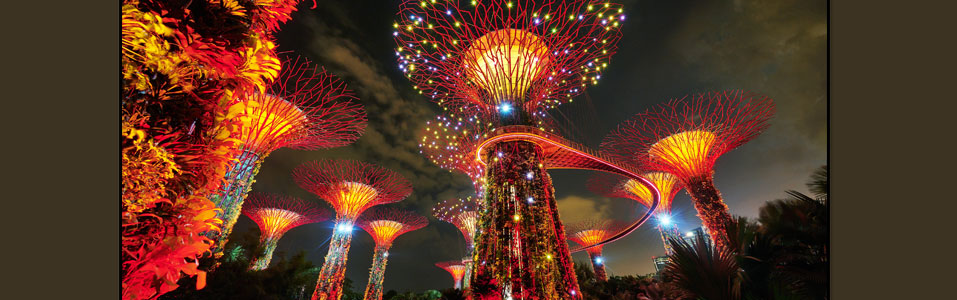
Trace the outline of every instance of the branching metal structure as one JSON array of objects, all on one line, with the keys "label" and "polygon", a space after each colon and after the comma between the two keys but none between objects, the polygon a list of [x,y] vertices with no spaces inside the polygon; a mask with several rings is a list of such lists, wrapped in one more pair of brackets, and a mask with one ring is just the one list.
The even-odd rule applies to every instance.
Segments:
[{"label": "branching metal structure", "polygon": [[357,224],[372,236],[376,243],[373,260],[368,283],[364,295],[365,300],[381,300],[383,295],[383,288],[384,274],[390,249],[395,238],[405,233],[422,228],[428,224],[427,219],[412,212],[391,208],[376,207],[365,213],[359,218]]},{"label": "branching metal structure", "polygon": [[219,216],[225,220],[213,253],[220,253],[241,211],[241,207],[262,162],[272,151],[285,147],[294,149],[313,150],[343,146],[355,142],[364,131],[366,124],[366,112],[344,83],[323,69],[318,69],[305,60],[297,58],[285,61],[277,79],[261,91],[255,90],[241,96],[241,101],[232,107],[227,117],[238,117],[242,124],[238,138],[242,143],[242,151],[226,176],[226,181],[220,194],[213,197],[218,207],[222,210]]},{"label": "branching metal structure", "polygon": [[584,247],[595,245],[597,246],[588,248],[586,251],[588,253],[596,276],[599,281],[606,281],[607,277],[604,265],[604,259],[602,255],[603,245],[598,244],[614,234],[629,225],[622,222],[611,220],[595,220],[586,220],[572,225],[568,227],[568,238],[578,244]]},{"label": "branching metal structure", "polygon": [[[661,199],[654,213],[657,220],[656,227],[659,231],[666,254],[669,255],[673,252],[667,238],[679,235],[677,224],[672,221],[671,211],[674,198],[683,186],[676,176],[663,172],[650,172],[641,175],[654,183],[661,195]],[[653,198],[651,192],[647,187],[633,180],[610,174],[597,174],[589,179],[587,185],[590,190],[598,194],[609,197],[618,197],[631,199],[650,209]]]},{"label": "branching metal structure", "polygon": [[[569,102],[589,85],[597,84],[620,37],[619,27],[625,18],[621,5],[596,1],[538,1],[519,0],[490,2],[470,1],[406,1],[400,5],[394,33],[399,67],[421,93],[443,107],[447,113],[428,125],[420,145],[424,154],[441,166],[470,175],[481,198],[483,210],[475,240],[469,297],[484,299],[581,299],[570,255],[557,209],[551,180],[546,170],[550,168],[584,168],[616,173],[650,184],[627,167],[607,160],[580,146],[553,135],[545,110]],[[647,219],[649,213],[621,232],[611,235],[606,243],[628,234]]]},{"label": "branching metal structure", "polygon": [[292,173],[298,185],[328,202],[336,211],[336,225],[330,242],[330,246],[320,273],[315,291],[310,299],[337,300],[342,296],[342,285],[352,234],[357,217],[368,208],[379,204],[392,203],[402,200],[412,192],[411,184],[399,174],[377,166],[360,162],[344,160],[325,160],[308,162],[296,168]]},{"label": "branching metal structure", "polygon": [[469,278],[471,274],[471,259],[474,248],[474,241],[478,228],[478,223],[480,215],[480,204],[479,199],[469,196],[465,198],[456,198],[443,201],[433,207],[433,216],[440,220],[453,224],[459,229],[465,239],[467,252],[467,260],[462,262],[466,265],[466,270],[462,285],[464,289],[468,289],[470,285]]},{"label": "branching metal structure", "polygon": [[262,270],[268,267],[279,240],[287,231],[298,226],[313,223],[321,222],[330,219],[327,211],[319,208],[314,204],[302,200],[295,197],[268,193],[252,193],[243,208],[242,213],[254,221],[260,229],[260,246],[263,250],[262,254],[256,256],[251,262],[250,270]]},{"label": "branching metal structure", "polygon": [[768,127],[775,110],[773,101],[766,96],[740,90],[723,91],[692,94],[679,99],[675,99],[634,117],[618,126],[602,143],[602,149],[614,157],[634,162],[643,168],[673,174],[681,181],[692,198],[699,217],[712,235],[716,245],[723,245],[727,236],[725,225],[732,218],[713,182],[713,166],[721,155],[753,139]]},{"label": "branching metal structure", "polygon": [[447,261],[434,264],[450,273],[453,278],[454,282],[454,289],[462,289],[462,279],[465,273],[466,266],[460,261]]}]

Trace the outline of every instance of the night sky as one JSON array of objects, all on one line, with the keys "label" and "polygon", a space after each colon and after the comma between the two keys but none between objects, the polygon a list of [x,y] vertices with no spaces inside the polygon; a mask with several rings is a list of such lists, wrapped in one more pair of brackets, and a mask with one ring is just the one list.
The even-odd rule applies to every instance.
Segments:
[{"label": "night sky", "polygon": [[[827,163],[827,22],[825,1],[622,1],[627,15],[619,48],[597,86],[590,86],[584,95],[550,113],[563,123],[567,138],[594,148],[615,125],[658,103],[693,92],[728,89],[746,89],[769,95],[775,100],[778,109],[770,128],[757,138],[720,158],[715,168],[715,183],[733,214],[754,217],[763,202],[784,197],[787,189],[807,192],[804,183],[813,169]],[[297,186],[290,175],[293,168],[307,161],[330,158],[359,160],[392,169],[411,181],[415,191],[406,199],[391,206],[414,210],[429,217],[430,225],[397,238],[390,252],[384,290],[415,291],[450,288],[453,282],[447,272],[434,266],[435,262],[462,258],[465,254],[464,239],[454,226],[431,217],[431,207],[443,199],[471,195],[474,191],[468,177],[438,168],[418,153],[417,140],[426,120],[432,119],[441,109],[416,93],[397,68],[391,31],[398,0],[320,0],[316,9],[310,10],[311,1],[305,1],[278,34],[279,50],[307,58],[338,75],[354,90],[367,110],[369,121],[365,134],[352,146],[316,151],[276,150],[264,161],[252,190],[297,196],[331,210],[329,204]],[[577,170],[551,170],[561,216],[566,225],[587,218],[614,218],[631,222],[645,211],[632,200],[602,198],[588,191],[584,183],[592,172]],[[664,254],[660,237],[649,223],[627,237],[603,248],[609,275],[647,274],[654,272],[652,256]],[[292,228],[280,241],[276,253],[290,255],[304,249],[314,265],[321,266],[327,250],[332,221]],[[349,255],[346,274],[360,293],[366,284],[374,246],[373,238],[357,227]],[[701,226],[689,197],[683,191],[675,198],[674,213],[682,231]],[[251,220],[241,216],[233,235],[234,239],[250,230],[258,231]],[[577,261],[587,262],[587,255],[582,252],[572,255]]]}]

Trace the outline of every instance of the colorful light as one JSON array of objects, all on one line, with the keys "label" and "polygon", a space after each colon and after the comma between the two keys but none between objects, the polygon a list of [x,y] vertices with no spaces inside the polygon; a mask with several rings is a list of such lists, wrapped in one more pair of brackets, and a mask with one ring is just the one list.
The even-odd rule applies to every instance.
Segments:
[{"label": "colorful light", "polygon": [[457,198],[445,200],[433,207],[433,216],[440,220],[450,223],[456,226],[462,234],[465,239],[468,259],[464,263],[466,266],[466,273],[463,282],[463,287],[467,290],[470,286],[470,277],[472,269],[472,259],[474,247],[474,240],[478,230],[478,225],[480,209],[480,202],[472,196],[462,198]]},{"label": "colorful light", "polygon": [[732,218],[713,182],[713,168],[718,157],[754,138],[769,126],[769,121],[774,113],[774,102],[766,96],[740,90],[729,90],[717,92],[700,93],[673,100],[636,116],[620,125],[602,142],[602,149],[614,157],[632,162],[646,169],[674,174],[683,184],[693,200],[699,216],[719,247],[724,245],[727,235],[725,226]]},{"label": "colorful light", "polygon": [[445,270],[453,277],[455,289],[462,289],[462,279],[464,275],[466,270],[466,266],[460,261],[448,261],[446,262],[441,262],[434,264],[437,266]]},{"label": "colorful light", "polygon": [[[654,213],[658,223],[656,227],[660,233],[665,253],[670,255],[673,249],[668,241],[669,237],[678,235],[678,226],[671,221],[671,211],[674,198],[683,186],[676,176],[663,172],[650,172],[641,175],[653,183],[661,195],[658,205]],[[648,208],[654,200],[650,190],[645,186],[634,180],[608,174],[598,174],[589,179],[588,184],[589,189],[599,194],[610,197],[620,197],[632,199]]]},{"label": "colorful light", "polygon": [[260,229],[260,244],[264,251],[261,255],[256,255],[251,262],[250,270],[262,270],[268,267],[279,240],[287,231],[298,226],[327,220],[329,217],[326,211],[318,209],[314,204],[303,201],[295,197],[263,193],[252,193],[243,209],[242,213],[254,221]]},{"label": "colorful light", "polygon": [[[458,112],[469,111],[488,115],[502,108],[499,104],[506,100],[515,105],[515,109],[530,113],[554,107],[570,100],[583,91],[583,87],[596,84],[602,70],[607,68],[609,58],[616,50],[621,35],[619,27],[607,23],[609,17],[618,20],[622,14],[618,3],[586,10],[587,1],[536,3],[530,0],[484,3],[456,1],[444,1],[423,6],[417,1],[408,0],[400,5],[394,27],[402,28],[395,37],[397,57],[402,70],[420,92],[449,110]],[[553,16],[575,14],[573,20]]]},{"label": "colorful light", "polygon": [[412,190],[410,183],[395,172],[373,165],[360,162],[343,160],[324,160],[308,162],[296,168],[293,172],[294,179],[298,185],[328,202],[336,211],[336,228],[333,232],[329,249],[319,275],[316,288],[311,299],[339,299],[342,294],[342,286],[348,253],[351,242],[353,225],[360,214],[372,206],[400,201],[410,194]]},{"label": "colorful light", "polygon": [[381,300],[383,295],[382,290],[382,285],[384,281],[384,274],[390,249],[394,240],[400,235],[423,227],[427,225],[428,221],[423,217],[413,213],[392,208],[385,208],[377,207],[363,214],[358,223],[360,227],[370,234],[374,239],[376,243],[373,260],[373,264],[370,270],[370,277],[365,291],[365,295],[364,299],[371,300]]},{"label": "colorful light", "polygon": [[[483,202],[473,261],[482,261],[470,278],[475,282],[494,285],[472,288],[483,292],[475,297],[495,298],[521,294],[523,298],[561,299],[581,299],[579,295],[569,294],[578,287],[557,209],[542,147],[528,141],[511,141],[488,144],[486,153],[478,153],[478,144],[489,140],[488,129],[506,125],[532,127],[546,131],[554,129],[544,111],[570,101],[587,86],[596,84],[602,69],[607,68],[609,56],[615,52],[620,33],[617,26],[603,25],[604,16],[618,17],[621,13],[620,5],[607,3],[597,9],[586,10],[586,1],[541,2],[518,0],[506,2],[471,2],[447,1],[423,4],[416,1],[407,1],[400,5],[396,27],[405,29],[395,38],[400,68],[414,84],[419,93],[436,102],[450,114],[446,120],[468,115],[471,132],[459,132],[460,124],[429,125],[421,146],[429,147],[422,152],[439,163],[470,175]],[[582,16],[568,21],[566,15]]]},{"label": "colorful light", "polygon": [[242,142],[242,152],[226,175],[226,184],[221,192],[213,197],[220,211],[219,217],[225,221],[218,236],[213,252],[220,253],[241,211],[244,200],[252,185],[261,163],[272,151],[284,147],[307,150],[313,150],[343,146],[354,142],[364,131],[366,124],[366,113],[353,94],[344,83],[324,70],[311,66],[307,60],[297,58],[285,61],[277,79],[262,91],[252,90],[240,96],[240,101],[231,108],[227,117],[239,118],[241,125],[237,139]]},{"label": "colorful light", "polygon": [[626,227],[627,224],[612,220],[587,220],[568,226],[568,238],[583,247],[590,247],[585,250],[589,255],[596,278],[600,281],[607,281],[607,276],[605,271],[604,260],[602,256],[602,250],[604,245],[595,245],[605,240],[612,235]]}]

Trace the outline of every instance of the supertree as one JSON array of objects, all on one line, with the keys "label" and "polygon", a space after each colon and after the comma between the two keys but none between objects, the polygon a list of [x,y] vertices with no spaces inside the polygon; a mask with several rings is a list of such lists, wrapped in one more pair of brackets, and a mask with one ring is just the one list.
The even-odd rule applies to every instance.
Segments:
[{"label": "supertree", "polygon": [[243,95],[240,103],[230,110],[245,112],[239,118],[242,122],[239,138],[243,145],[241,154],[236,158],[236,162],[226,176],[227,183],[216,199],[217,207],[223,210],[219,215],[225,222],[213,253],[220,253],[238,217],[244,200],[264,159],[273,151],[283,147],[306,150],[313,150],[347,145],[359,138],[366,125],[365,111],[344,83],[324,70],[313,67],[307,61],[297,58],[286,61],[277,79],[263,91],[255,90]]},{"label": "supertree", "polygon": [[[679,235],[677,223],[673,219],[671,211],[674,198],[683,186],[676,176],[665,172],[650,172],[641,175],[647,179],[651,180],[660,193],[660,202],[655,210],[656,228],[659,230],[666,254],[670,255],[673,251],[667,238]],[[590,178],[587,184],[589,189],[599,194],[610,197],[619,197],[632,199],[644,206],[651,208],[653,197],[648,188],[634,180],[610,174],[597,174]]]},{"label": "supertree", "polygon": [[234,1],[142,0],[123,0],[120,9],[121,23],[120,60],[121,98],[118,103],[121,112],[120,143],[122,180],[120,258],[123,299],[154,299],[177,288],[181,276],[196,276],[196,288],[204,288],[206,271],[196,267],[197,261],[207,257],[214,242],[209,233],[220,230],[222,221],[217,215],[215,200],[234,158],[240,153],[239,131],[243,110],[239,95],[258,90],[266,90],[269,83],[275,80],[281,68],[272,33],[291,16],[299,0]]},{"label": "supertree", "polygon": [[714,164],[721,155],[751,140],[769,126],[769,122],[775,111],[773,102],[769,97],[741,90],[727,90],[714,92],[698,93],[675,99],[639,114],[618,126],[602,143],[602,149],[614,157],[635,162],[645,169],[665,172],[675,175],[681,182],[693,200],[698,215],[718,246],[724,245],[727,234],[725,226],[732,219],[728,209],[713,182]]},{"label": "supertree", "polygon": [[627,224],[618,221],[610,220],[601,220],[596,219],[592,220],[587,220],[576,223],[568,227],[568,238],[583,247],[589,247],[584,250],[588,253],[596,276],[599,281],[606,281],[607,279],[604,264],[604,259],[602,255],[603,245],[591,246],[600,243],[626,226]]},{"label": "supertree", "polygon": [[268,193],[253,193],[249,198],[248,203],[243,208],[242,213],[254,221],[260,229],[260,247],[264,250],[251,261],[250,270],[262,270],[268,267],[279,240],[288,230],[302,225],[326,221],[329,217],[327,211],[320,209],[313,204],[294,197]]},{"label": "supertree", "polygon": [[392,242],[400,235],[426,226],[428,222],[426,218],[412,212],[391,208],[376,207],[361,216],[357,224],[374,238],[376,245],[368,283],[365,292],[364,300],[381,300],[385,270]]},{"label": "supertree", "polygon": [[[482,214],[473,257],[475,265],[471,279],[473,298],[504,298],[579,299],[578,286],[546,168],[556,166],[549,160],[552,149],[542,144],[555,141],[556,137],[544,134],[549,131],[545,110],[570,101],[587,86],[597,84],[620,38],[620,25],[625,19],[621,5],[596,1],[532,1],[528,0],[483,2],[475,1],[409,1],[400,5],[394,33],[399,67],[415,85],[417,90],[443,107],[449,116],[439,118],[443,121],[474,122],[466,127],[485,130],[490,123],[492,135],[475,137],[471,131],[457,138],[434,137],[445,132],[431,129],[421,144],[429,146],[438,138],[438,149],[447,153],[443,158],[453,160],[447,166],[473,175],[486,212]],[[525,137],[510,139],[504,135],[518,132],[523,132]],[[456,144],[467,149],[445,149]],[[493,286],[475,288],[476,282]],[[544,137],[548,140],[531,140],[531,136]],[[473,171],[477,165],[482,171]]]},{"label": "supertree", "polygon": [[457,227],[460,231],[465,239],[467,252],[467,259],[462,262],[466,265],[465,276],[463,280],[463,288],[468,289],[470,285],[469,277],[471,272],[472,262],[471,257],[473,253],[474,245],[474,239],[477,232],[478,224],[480,213],[480,203],[477,198],[469,196],[464,198],[456,198],[443,201],[433,207],[433,216],[440,220],[450,223]]},{"label": "supertree", "polygon": [[347,257],[355,222],[358,216],[367,209],[375,205],[398,202],[408,196],[412,191],[411,184],[398,173],[370,164],[355,161],[341,160],[310,161],[294,169],[293,176],[298,185],[328,202],[336,210],[336,219],[334,232],[331,238],[329,249],[319,275],[316,287],[311,299],[339,299],[342,294],[342,283],[345,271]]},{"label": "supertree", "polygon": [[462,279],[465,273],[466,266],[460,261],[455,260],[453,261],[448,261],[436,263],[435,265],[447,271],[453,277],[455,289],[462,289]]}]

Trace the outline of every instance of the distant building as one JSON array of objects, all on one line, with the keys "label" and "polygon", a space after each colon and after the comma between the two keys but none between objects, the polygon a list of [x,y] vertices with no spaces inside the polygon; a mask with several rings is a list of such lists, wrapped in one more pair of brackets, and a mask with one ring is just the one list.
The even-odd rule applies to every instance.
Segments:
[{"label": "distant building", "polygon": [[699,227],[685,233],[682,237],[683,240],[691,245],[696,240],[697,236],[703,236],[705,241],[709,247],[712,245],[712,240],[710,235],[705,227]]},{"label": "distant building", "polygon": [[654,256],[653,259],[656,271],[656,273],[660,274],[664,269],[668,263],[668,256]]}]

